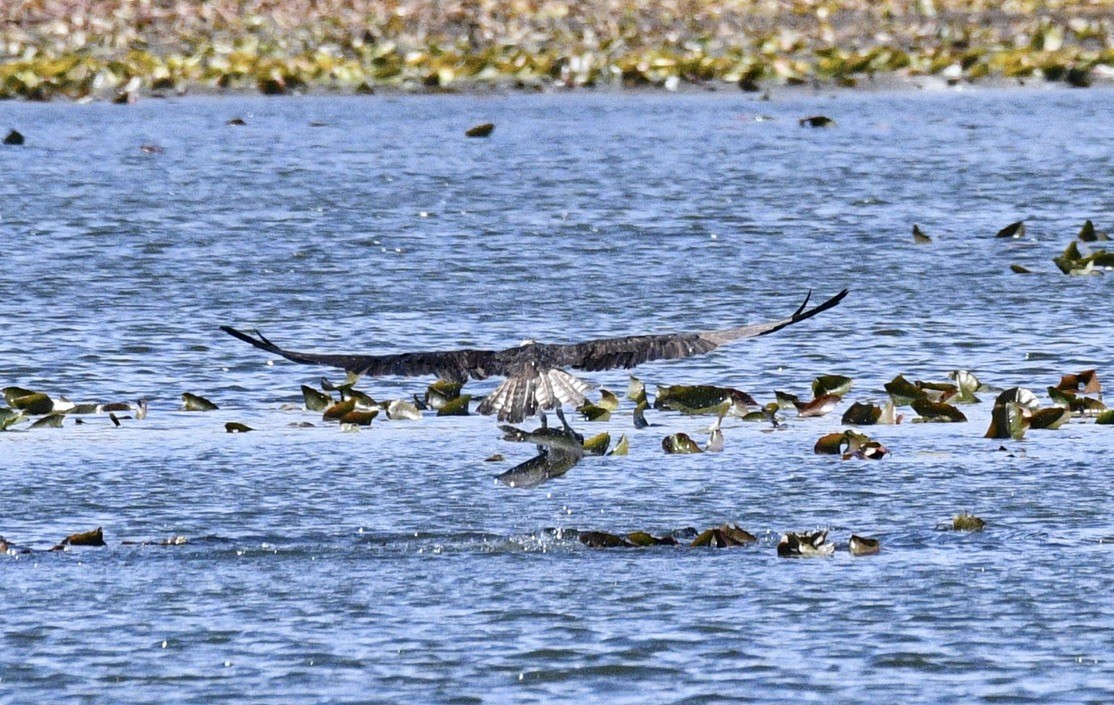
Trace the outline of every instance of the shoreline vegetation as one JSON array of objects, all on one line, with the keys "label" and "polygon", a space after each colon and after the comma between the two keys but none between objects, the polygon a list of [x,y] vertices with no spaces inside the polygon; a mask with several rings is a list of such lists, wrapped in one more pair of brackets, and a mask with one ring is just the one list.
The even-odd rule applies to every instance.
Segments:
[{"label": "shoreline vegetation", "polygon": [[413,92],[551,91],[573,89],[694,88],[757,91],[795,85],[855,88],[879,84],[1017,84],[1056,82],[1075,87],[1114,82],[1114,17],[1109,0],[725,0],[463,0],[458,3],[411,0],[9,0],[0,10],[0,98],[134,101],[140,95],[257,91],[263,94]]}]

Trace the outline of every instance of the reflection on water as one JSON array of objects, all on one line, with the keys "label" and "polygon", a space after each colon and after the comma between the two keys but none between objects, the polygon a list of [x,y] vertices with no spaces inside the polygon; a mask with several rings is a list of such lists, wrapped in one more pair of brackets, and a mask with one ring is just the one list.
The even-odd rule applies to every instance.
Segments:
[{"label": "reflection on water", "polygon": [[[0,678],[11,700],[211,700],[660,701],[805,701],[1108,701],[1113,693],[1105,666],[1114,620],[1104,595],[1109,571],[1110,443],[1105,428],[1080,421],[1015,442],[985,440],[990,401],[964,408],[969,424],[910,424],[870,429],[892,454],[881,462],[844,462],[810,452],[818,436],[842,429],[837,414],[770,427],[725,421],[723,454],[666,457],[659,440],[678,431],[706,440],[710,418],[649,411],[654,427],[634,430],[627,401],[609,422],[579,426],[631,438],[629,457],[587,457],[566,475],[531,491],[509,490],[492,479],[534,451],[505,441],[488,417],[376,420],[371,429],[345,434],[310,412],[282,410],[329,371],[277,361],[218,332],[219,324],[257,327],[282,346],[334,351],[387,352],[721,327],[790,314],[810,287],[823,297],[849,286],[853,294],[838,308],[802,325],[693,359],[645,365],[636,373],[649,384],[711,383],[740,388],[766,403],[777,389],[806,396],[816,374],[853,376],[848,400],[881,401],[893,376],[943,381],[952,369],[973,369],[989,385],[1044,390],[1066,372],[1111,373],[1110,276],[1064,277],[1052,262],[1087,219],[1112,227],[1109,90],[927,95],[806,94],[761,102],[744,95],[150,100],[132,106],[7,104],[5,114],[28,144],[0,150],[1,317],[4,382],[85,401],[150,400],[150,418],[0,434],[1,534],[20,544],[46,548],[72,532],[103,526],[109,547],[7,557],[2,563],[6,611]],[[735,522],[761,539],[746,549],[589,549],[559,529],[663,532]],[[778,559],[779,534],[819,527],[843,546],[852,532],[881,538],[883,553],[870,558]],[[362,385],[378,399],[408,398],[429,380],[387,378]],[[935,531],[965,509],[989,521],[980,534]],[[185,390],[214,400],[218,412],[178,411]],[[623,371],[585,375],[618,393],[628,384]],[[464,139],[463,130],[483,120],[498,125],[489,140]],[[818,113],[836,119],[829,129],[800,128],[798,118]],[[187,535],[184,546],[125,546],[121,543]],[[1026,237],[997,241],[994,232],[1023,218]],[[229,420],[258,430],[229,436]],[[914,222],[934,241],[914,245]],[[482,395],[495,381],[468,385]]]}]

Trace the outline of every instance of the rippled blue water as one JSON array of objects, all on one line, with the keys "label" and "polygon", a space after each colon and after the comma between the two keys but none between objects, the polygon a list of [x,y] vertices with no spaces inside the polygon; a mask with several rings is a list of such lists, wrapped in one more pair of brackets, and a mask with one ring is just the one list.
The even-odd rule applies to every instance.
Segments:
[{"label": "rippled blue water", "polygon": [[[109,547],[0,556],[4,617],[0,655],[0,702],[726,702],[1110,702],[1113,698],[1111,432],[1087,419],[1004,443],[985,439],[991,391],[962,424],[908,424],[866,429],[893,452],[882,462],[844,461],[811,453],[851,400],[885,400],[884,384],[896,375],[941,382],[952,369],[970,369],[992,387],[1026,386],[1041,396],[1068,371],[1112,376],[1111,276],[1064,277],[1052,262],[1090,217],[1101,230],[1114,228],[1114,92],[1023,90],[1018,92],[777,95],[768,103],[743,95],[147,99],[134,106],[2,104],[0,127],[18,127],[28,143],[0,149],[1,381],[83,401],[150,400],[150,417],[115,428],[103,414],[81,425],[0,433],[0,533],[19,545],[44,550],[68,534],[103,525]],[[791,419],[782,430],[727,421],[722,455],[664,456],[660,438],[682,430],[703,441],[709,418],[652,413],[656,427],[634,430],[628,401],[609,423],[578,425],[631,438],[629,457],[588,458],[563,477],[530,491],[506,489],[491,478],[532,453],[502,440],[490,417],[388,421],[348,434],[307,411],[283,410],[328,371],[278,361],[217,331],[221,323],[255,328],[296,349],[384,352],[708,328],[785,316],[811,287],[821,296],[852,288],[842,306],[802,325],[695,359],[647,364],[636,373],[648,382],[730,384],[768,402],[776,389],[807,395],[813,376],[835,372],[856,378],[846,404],[824,419]],[[560,529],[660,532],[736,521],[763,540],[745,549],[589,550]],[[822,527],[842,546],[852,532],[880,537],[884,551],[871,558],[779,559],[774,549],[780,533]],[[427,380],[387,378],[363,385],[378,399],[421,393]],[[989,521],[977,535],[935,530],[965,509]],[[210,413],[178,411],[182,391],[204,394],[222,407]],[[491,139],[464,139],[463,130],[485,120],[498,125]],[[802,129],[796,120],[819,113],[837,120],[831,129]],[[608,371],[590,378],[622,393],[627,374]],[[190,539],[179,547],[121,545],[174,535]],[[1026,237],[999,241],[993,233],[1023,218]],[[934,238],[930,245],[912,244],[913,222]],[[228,420],[255,427],[248,435],[225,434]]]}]

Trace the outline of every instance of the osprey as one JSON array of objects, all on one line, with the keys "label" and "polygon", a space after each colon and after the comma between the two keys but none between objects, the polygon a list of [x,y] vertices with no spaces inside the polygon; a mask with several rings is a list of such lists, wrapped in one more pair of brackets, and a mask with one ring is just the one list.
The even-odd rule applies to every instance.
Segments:
[{"label": "osprey", "polygon": [[629,369],[652,360],[683,358],[707,353],[726,343],[741,339],[765,335],[810,318],[839,304],[848,293],[846,289],[824,302],[806,311],[811,293],[791,316],[779,320],[711,331],[605,338],[570,344],[548,344],[533,342],[502,350],[467,349],[375,355],[312,353],[290,351],[280,348],[256,330],[256,337],[224,325],[221,330],[256,347],[298,363],[328,366],[343,369],[356,376],[417,376],[434,375],[442,379],[463,383],[470,378],[480,380],[500,375],[506,379],[481,402],[477,410],[482,414],[496,414],[499,420],[517,423],[540,412],[553,409],[560,417],[563,404],[578,406],[584,402],[584,394],[595,386],[566,372],[563,367],[591,371],[621,368]]}]

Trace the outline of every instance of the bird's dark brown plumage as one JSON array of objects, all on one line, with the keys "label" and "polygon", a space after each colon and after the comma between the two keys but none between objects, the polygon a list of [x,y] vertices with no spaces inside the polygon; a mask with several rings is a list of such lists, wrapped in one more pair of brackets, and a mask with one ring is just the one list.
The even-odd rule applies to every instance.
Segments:
[{"label": "bird's dark brown plumage", "polygon": [[683,358],[707,353],[728,342],[768,334],[812,317],[839,304],[848,293],[847,289],[812,309],[805,310],[810,297],[790,317],[770,322],[712,331],[605,338],[570,344],[530,343],[502,350],[467,349],[378,355],[307,353],[282,349],[257,332],[255,337],[227,326],[220,329],[249,344],[298,363],[336,367],[357,375],[433,376],[462,383],[470,378],[480,380],[495,376],[506,377],[505,381],[485,399],[478,409],[481,413],[496,413],[501,421],[519,422],[538,411],[560,408],[563,403],[580,404],[591,385],[563,371],[563,367],[592,371],[623,368],[629,369],[648,361]]}]

